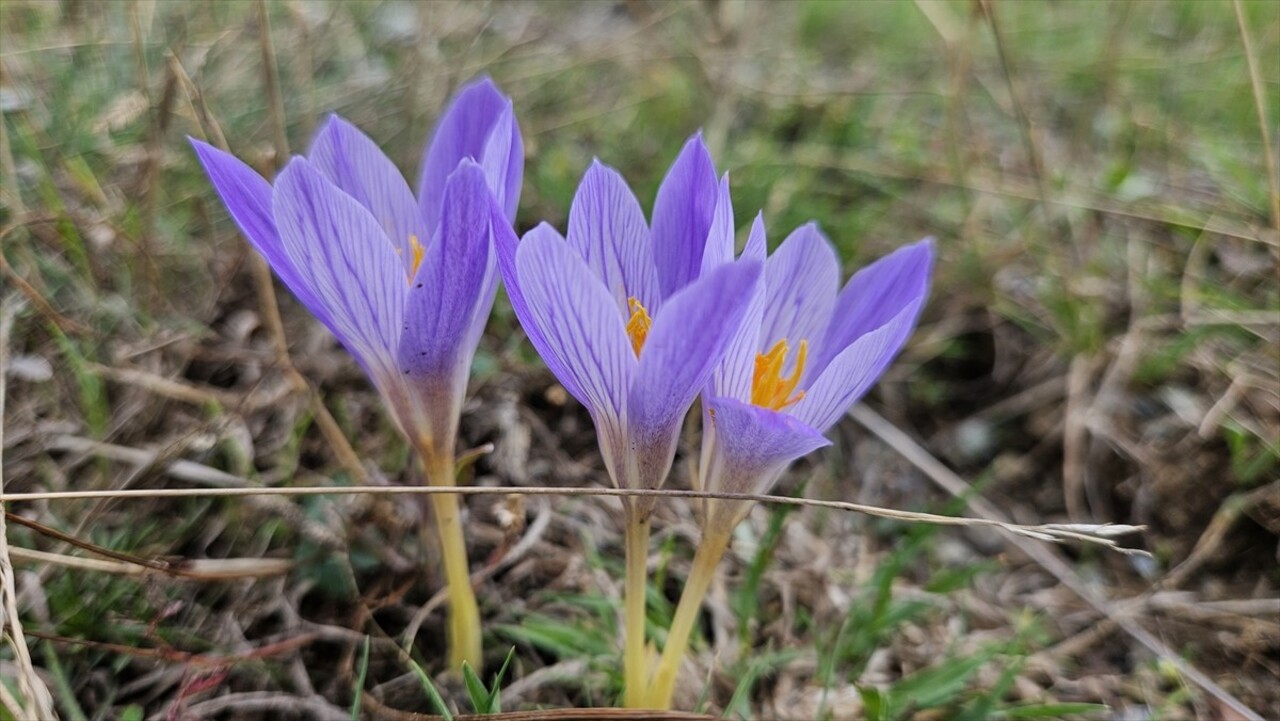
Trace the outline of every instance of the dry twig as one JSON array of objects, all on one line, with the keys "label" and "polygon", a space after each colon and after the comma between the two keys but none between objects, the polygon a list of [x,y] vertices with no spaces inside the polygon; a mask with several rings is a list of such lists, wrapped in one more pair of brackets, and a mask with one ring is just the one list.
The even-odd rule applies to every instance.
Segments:
[{"label": "dry twig", "polygon": [[[4,594],[0,615],[9,631],[9,636],[19,670],[18,687],[20,698],[14,698],[7,694],[0,701],[15,718],[57,719],[50,692],[35,671],[24,634],[19,612],[14,572],[10,558],[4,514],[0,514],[0,593]],[[11,328],[18,309],[14,300],[0,300],[0,448],[3,447],[6,376]],[[0,454],[0,495],[3,495],[3,460]]]}]

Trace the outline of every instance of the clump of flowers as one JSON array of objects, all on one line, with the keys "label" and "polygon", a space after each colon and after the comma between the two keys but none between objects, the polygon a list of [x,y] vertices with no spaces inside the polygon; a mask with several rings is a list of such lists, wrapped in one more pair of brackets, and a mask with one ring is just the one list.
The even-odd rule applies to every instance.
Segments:
[{"label": "clump of flowers", "polygon": [[[424,156],[418,196],[372,141],[343,119],[332,116],[305,157],[296,157],[270,184],[241,161],[200,141],[192,141],[208,175],[241,229],[289,289],[352,353],[385,399],[398,426],[421,456],[431,485],[453,486],[458,424],[469,368],[501,278],[521,326],[554,375],[591,415],[611,483],[622,489],[659,489],[670,473],[684,417],[700,397],[704,432],[695,488],[718,493],[765,494],[794,460],[829,443],[823,435],[879,378],[912,333],[928,292],[934,244],[928,239],[901,248],[855,274],[841,290],[837,253],[814,223],[800,227],[767,256],[763,217],[756,216],[743,252],[735,257],[735,227],[727,174],[719,177],[700,134],[687,141],[659,188],[650,225],[621,174],[597,161],[588,168],[573,199],[565,235],[543,222],[519,239],[512,225],[520,191],[524,150],[510,101],[486,79],[464,87],[442,118]],[[660,658],[651,658],[645,643],[646,566],[653,498],[625,498],[624,703],[632,707],[669,707],[680,662],[715,570],[750,502],[707,498],[698,508],[702,536]],[[479,613],[470,582],[456,494],[431,495],[450,597],[450,665],[481,661]]]},{"label": "clump of flowers", "polygon": [[[424,155],[416,198],[398,169],[367,136],[342,118],[331,117],[304,157],[294,157],[270,184],[241,160],[198,140],[191,141],[212,183],[246,237],[303,305],[351,352],[385,400],[396,423],[423,460],[430,485],[453,486],[458,423],[472,360],[495,297],[498,280],[492,237],[500,230],[509,231],[518,204],[523,166],[523,145],[511,102],[486,78],[464,87],[441,118]],[[431,495],[450,599],[449,639],[451,667],[481,663],[479,612],[470,580],[457,496]]]},{"label": "clump of flowers", "polygon": [[[588,169],[571,206],[567,237],[543,223],[519,240],[505,228],[497,236],[500,267],[517,317],[552,372],[592,415],[608,474],[618,488],[660,488],[669,473],[682,420],[697,395],[702,397],[704,423],[700,469],[694,485],[707,491],[764,494],[795,459],[829,443],[822,434],[871,387],[908,339],[926,297],[932,257],[932,240],[907,246],[857,273],[841,291],[836,251],[813,223],[798,229],[767,259],[763,219],[757,215],[743,253],[735,259],[734,222],[727,175],[719,178],[700,134],[689,139],[658,190],[651,229],[621,175],[597,162]],[[625,501],[626,548],[624,702],[629,707],[669,707],[680,661],[713,573],[750,503],[707,499],[699,513],[703,535],[659,663],[653,668],[644,645],[644,592],[651,498]]]}]

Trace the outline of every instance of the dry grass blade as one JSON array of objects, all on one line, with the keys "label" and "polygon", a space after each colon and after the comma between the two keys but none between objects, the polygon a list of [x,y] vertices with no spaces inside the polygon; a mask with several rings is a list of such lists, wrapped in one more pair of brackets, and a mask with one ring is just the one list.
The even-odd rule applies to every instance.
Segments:
[{"label": "dry grass blade", "polygon": [[140,576],[159,573],[189,580],[209,581],[250,579],[281,575],[290,571],[294,564],[288,559],[254,558],[200,559],[171,562],[161,569],[151,564],[114,559],[106,560],[79,557],[11,546],[9,550],[11,559],[36,564],[49,564],[82,570],[102,572],[128,576]]},{"label": "dry grass blade", "polygon": [[[1122,553],[1146,555],[1146,551],[1124,547],[1115,542],[1114,537],[1141,531],[1139,526],[1103,524],[1056,524],[1038,525],[1018,524],[996,519],[947,516],[922,512],[904,511],[857,503],[798,498],[771,495],[659,489],[625,489],[594,487],[508,487],[454,486],[445,487],[411,486],[388,487],[380,486],[304,486],[300,487],[234,487],[183,489],[149,489],[16,493],[0,494],[0,502],[100,499],[117,500],[195,497],[296,496],[371,494],[380,495],[434,495],[438,494],[491,495],[642,497],[728,500],[823,508],[864,514],[894,520],[952,526],[975,526],[994,527],[1018,536],[1049,542],[1078,541],[1093,543]],[[188,465],[199,465],[184,461]]]},{"label": "dry grass blade", "polygon": [[[21,698],[14,698],[6,694],[2,704],[16,718],[34,718],[57,719],[51,694],[34,669],[20,619],[15,580],[7,539],[7,528],[4,517],[0,513],[0,591],[3,595],[2,617],[9,636],[19,670],[18,687]],[[10,334],[18,307],[12,300],[4,299],[0,301],[0,447],[4,446],[4,409]],[[3,461],[0,455],[0,496],[3,492]]]}]

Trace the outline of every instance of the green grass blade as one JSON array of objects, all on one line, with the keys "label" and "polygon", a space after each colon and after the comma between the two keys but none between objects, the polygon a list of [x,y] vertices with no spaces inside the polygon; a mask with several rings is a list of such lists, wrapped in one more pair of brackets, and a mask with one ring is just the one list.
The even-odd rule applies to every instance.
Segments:
[{"label": "green grass blade", "polygon": [[361,656],[359,671],[354,690],[354,696],[351,706],[350,717],[351,721],[359,721],[364,687],[367,676],[368,666],[371,644],[371,640],[369,636],[365,636]]},{"label": "green grass blade", "polygon": [[501,700],[500,695],[502,682],[515,654],[515,646],[512,646],[506,656],[502,665],[494,678],[493,685],[489,693],[488,706],[489,712],[494,714],[501,713]]},{"label": "green grass blade", "polygon": [[491,713],[488,702],[489,698],[488,690],[468,662],[464,661],[462,667],[462,673],[467,692],[471,703],[477,714],[486,714]]},{"label": "green grass blade", "polygon": [[409,662],[411,669],[422,685],[424,690],[444,721],[453,721],[453,716],[445,702],[425,671],[414,661],[410,658]]}]

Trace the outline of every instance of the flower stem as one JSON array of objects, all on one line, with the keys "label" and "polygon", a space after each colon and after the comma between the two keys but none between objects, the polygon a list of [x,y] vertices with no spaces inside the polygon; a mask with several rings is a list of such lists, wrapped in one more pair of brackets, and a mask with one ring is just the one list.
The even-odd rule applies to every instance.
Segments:
[{"label": "flower stem", "polygon": [[[449,602],[448,617],[448,640],[449,666],[451,670],[460,670],[464,660],[477,670],[482,667],[481,627],[477,602],[470,580],[466,545],[461,522],[458,496],[450,494],[431,495],[437,533],[441,549]],[[443,464],[428,473],[431,484],[436,486],[453,485],[454,477],[453,463],[451,458],[447,464]]]},{"label": "flower stem", "polygon": [[624,705],[629,708],[643,708],[648,684],[648,668],[645,638],[647,579],[647,562],[650,533],[649,521],[639,521],[631,511],[626,513],[624,611]]},{"label": "flower stem", "polygon": [[731,540],[728,532],[716,532],[704,536],[695,554],[692,567],[679,601],[659,664],[644,700],[647,707],[658,709],[670,709],[676,676],[688,645],[689,638],[717,566]]}]

